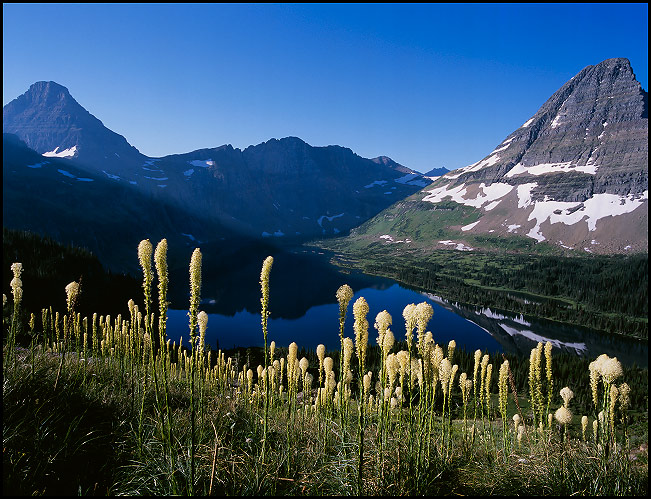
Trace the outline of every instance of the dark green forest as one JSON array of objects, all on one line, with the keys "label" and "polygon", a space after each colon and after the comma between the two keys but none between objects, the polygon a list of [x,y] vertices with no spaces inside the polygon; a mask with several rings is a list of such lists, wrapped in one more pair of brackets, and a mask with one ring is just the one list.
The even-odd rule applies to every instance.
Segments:
[{"label": "dark green forest", "polygon": [[511,253],[488,253],[474,252],[471,256],[463,252],[435,251],[428,255],[387,254],[381,245],[371,245],[361,254],[346,252],[344,257],[335,257],[334,261],[340,265],[357,268],[366,273],[388,277],[409,286],[437,294],[447,299],[473,305],[480,305],[583,326],[607,332],[648,339],[648,255],[564,257]]},{"label": "dark green forest", "polygon": [[66,285],[73,281],[81,282],[82,290],[76,310],[83,316],[91,316],[95,312],[103,315],[110,314],[114,316],[127,310],[127,303],[130,298],[142,296],[142,286],[140,280],[125,274],[118,274],[105,270],[97,258],[90,251],[70,245],[63,245],[51,238],[25,231],[16,231],[3,228],[3,293],[8,296],[12,295],[9,284],[12,278],[11,263],[18,262],[23,264],[22,280],[24,292],[22,306],[27,313],[35,313],[38,318],[43,308],[51,307],[55,311],[66,311]]}]

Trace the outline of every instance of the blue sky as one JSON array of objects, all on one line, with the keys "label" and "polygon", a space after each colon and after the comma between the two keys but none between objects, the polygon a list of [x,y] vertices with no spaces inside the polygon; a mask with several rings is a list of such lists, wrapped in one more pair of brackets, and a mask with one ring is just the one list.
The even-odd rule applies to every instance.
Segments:
[{"label": "blue sky", "polygon": [[585,67],[613,57],[628,57],[642,87],[648,91],[648,3],[628,4],[164,4],[3,4],[3,105],[22,94],[36,81],[51,80],[66,86],[79,103],[146,155],[155,157],[229,144],[242,149],[276,137],[296,136],[315,146],[342,145],[367,158],[385,155],[420,172],[442,166],[452,169],[474,163],[492,151],[506,136],[530,118],[559,87]]}]

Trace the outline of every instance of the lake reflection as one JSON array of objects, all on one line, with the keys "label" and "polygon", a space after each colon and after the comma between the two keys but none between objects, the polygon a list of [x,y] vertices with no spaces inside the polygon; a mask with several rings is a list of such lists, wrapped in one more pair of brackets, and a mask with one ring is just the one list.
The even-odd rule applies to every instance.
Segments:
[{"label": "lake reflection", "polygon": [[[270,281],[270,319],[268,325],[268,341],[275,341],[277,346],[287,346],[294,340],[300,348],[313,349],[322,342],[328,350],[339,349],[339,308],[334,294],[344,282],[352,287],[355,294],[348,307],[345,335],[354,339],[352,305],[362,295],[369,304],[369,343],[376,344],[377,332],[373,327],[376,315],[386,309],[393,318],[392,330],[397,340],[405,339],[405,327],[402,313],[406,304],[426,301],[432,305],[434,314],[428,326],[437,344],[445,345],[454,338],[458,347],[471,351],[480,349],[484,352],[507,352],[527,357],[538,341],[550,341],[555,351],[567,352],[593,359],[602,353],[617,357],[626,364],[636,363],[641,366],[648,366],[648,344],[626,338],[615,337],[586,329],[543,320],[529,318],[486,308],[465,306],[448,302],[434,295],[403,287],[388,279],[369,276],[357,272],[347,273],[329,264],[328,256],[318,250],[300,249],[292,253],[280,252],[275,255]],[[206,344],[223,349],[264,345],[260,316],[260,297],[259,276],[263,255],[255,255],[253,262],[228,271],[224,268],[202,287],[202,307],[209,315]],[[187,310],[169,310],[168,337],[178,342],[180,335],[187,346],[189,337]]]}]

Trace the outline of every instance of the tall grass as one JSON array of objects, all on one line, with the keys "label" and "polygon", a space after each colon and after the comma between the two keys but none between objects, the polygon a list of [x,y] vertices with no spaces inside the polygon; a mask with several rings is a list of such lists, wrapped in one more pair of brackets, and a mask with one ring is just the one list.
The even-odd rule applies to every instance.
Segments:
[{"label": "tall grass", "polygon": [[[407,305],[403,314],[407,332],[404,342],[396,342],[390,328],[392,317],[385,311],[376,316],[377,347],[368,346],[368,304],[362,296],[353,304],[355,342],[343,336],[344,323],[353,293],[349,287],[338,289],[341,350],[327,353],[322,345],[299,360],[297,343],[278,348],[268,337],[271,256],[263,262],[261,277],[261,321],[264,349],[259,359],[245,362],[207,349],[204,340],[208,316],[200,310],[201,252],[196,248],[190,264],[189,346],[170,344],[166,337],[167,247],[164,239],[155,251],[156,277],[151,267],[152,245],[144,240],[137,251],[143,270],[143,315],[134,299],[125,304],[125,316],[81,318],[73,306],[82,289],[74,282],[66,288],[68,308],[62,315],[43,308],[40,329],[34,315],[22,320],[20,264],[14,264],[13,301],[4,300],[3,401],[3,492],[7,494],[270,494],[581,494],[644,494],[648,487],[648,456],[636,447],[648,441],[647,425],[630,424],[630,389],[620,362],[604,353],[589,365],[589,386],[582,387],[552,371],[552,345],[537,344],[529,359],[529,391],[518,397],[513,378],[514,360],[501,362],[495,391],[490,355],[477,350],[472,357],[456,352],[454,340],[443,349],[428,326],[434,313],[427,303]],[[591,414],[574,414],[574,390],[587,389],[593,398]],[[15,343],[21,328],[33,334],[29,350]],[[158,321],[151,306],[154,280],[158,279]],[[540,364],[544,353],[546,365],[544,378]]]}]

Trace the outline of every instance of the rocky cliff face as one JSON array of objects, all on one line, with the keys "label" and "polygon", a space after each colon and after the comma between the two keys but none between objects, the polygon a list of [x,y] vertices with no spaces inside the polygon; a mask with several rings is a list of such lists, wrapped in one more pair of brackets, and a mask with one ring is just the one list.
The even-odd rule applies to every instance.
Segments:
[{"label": "rocky cliff face", "polygon": [[[567,249],[599,253],[648,251],[648,96],[637,81],[628,60],[619,57],[585,68],[554,93],[532,117],[510,135],[487,156],[476,163],[444,175],[415,198],[426,203],[411,207],[416,211],[428,210],[427,203],[434,208],[442,202],[449,201],[477,210],[474,222],[445,227],[456,232],[458,241],[467,249],[474,236],[481,234],[506,236],[519,235]],[[441,246],[435,239],[430,244]],[[431,217],[437,217],[435,209]]]}]

